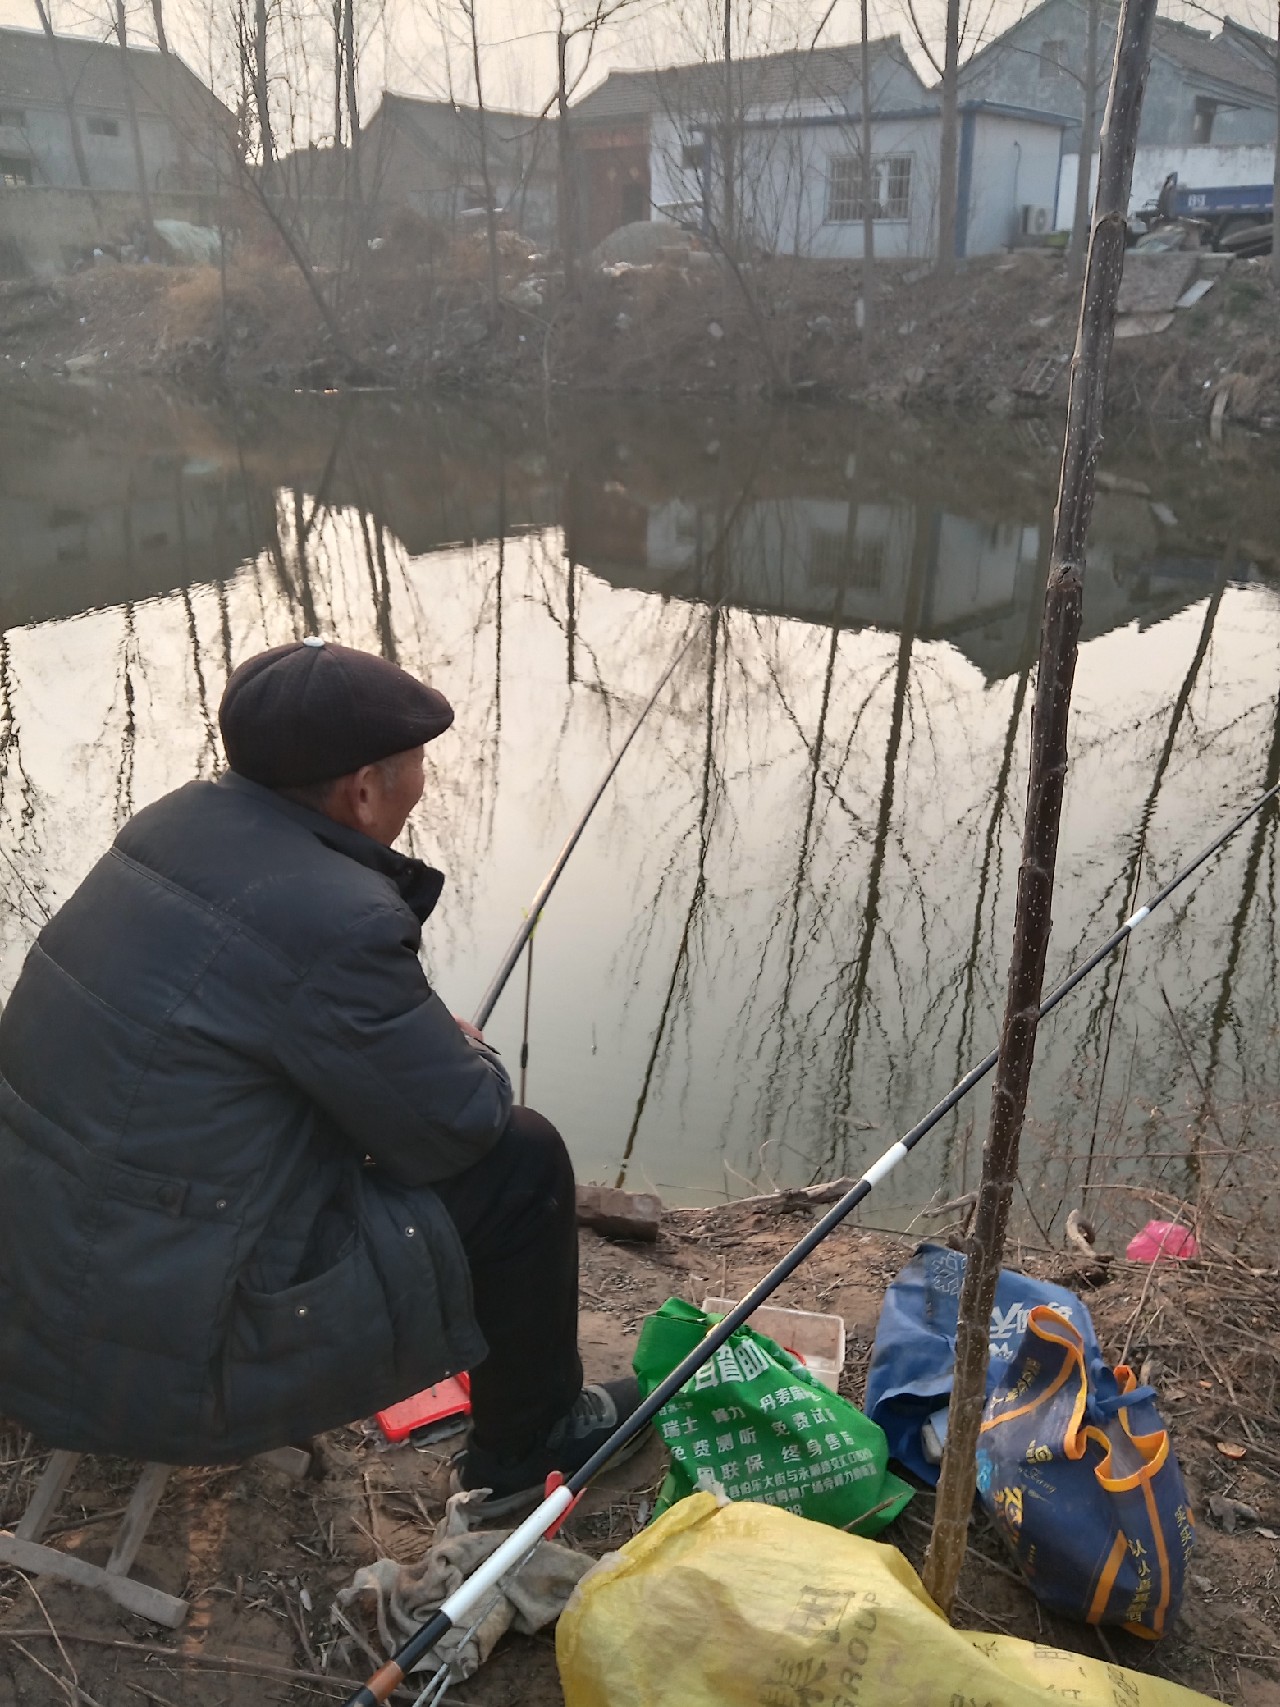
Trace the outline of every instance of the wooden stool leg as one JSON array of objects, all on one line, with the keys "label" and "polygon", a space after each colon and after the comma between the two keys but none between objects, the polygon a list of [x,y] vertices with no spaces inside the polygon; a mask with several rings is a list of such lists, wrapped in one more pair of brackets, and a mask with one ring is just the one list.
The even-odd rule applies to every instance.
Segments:
[{"label": "wooden stool leg", "polygon": [[169,1466],[153,1463],[145,1464],[129,1501],[109,1562],[105,1568],[39,1542],[77,1461],[77,1454],[58,1452],[50,1459],[15,1534],[0,1531],[0,1566],[9,1565],[34,1575],[44,1575],[104,1592],[121,1607],[173,1629],[181,1626],[189,1609],[187,1603],[128,1576],[171,1472]]},{"label": "wooden stool leg", "polygon": [[144,1467],[126,1509],[112,1552],[105,1568],[108,1575],[119,1576],[127,1575],[138,1553],[171,1472],[171,1466],[152,1462]]},{"label": "wooden stool leg", "polygon": [[55,1451],[43,1471],[26,1509],[14,1532],[16,1536],[24,1540],[39,1541],[49,1523],[81,1455],[66,1451]]}]

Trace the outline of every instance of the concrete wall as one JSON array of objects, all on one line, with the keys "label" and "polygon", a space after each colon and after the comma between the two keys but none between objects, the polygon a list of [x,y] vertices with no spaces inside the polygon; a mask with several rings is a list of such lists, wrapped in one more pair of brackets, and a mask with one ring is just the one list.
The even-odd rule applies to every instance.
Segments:
[{"label": "concrete wall", "polygon": [[[859,258],[862,253],[862,221],[832,223],[827,221],[828,189],[833,160],[858,154],[859,125],[855,119],[847,125],[792,126],[750,131],[745,140],[740,192],[740,208],[757,241],[769,252],[825,258]],[[937,161],[937,119],[929,115],[917,120],[873,120],[873,155],[908,155],[912,161],[909,213],[905,220],[876,220],[876,253],[887,258],[928,254],[936,205]],[[697,172],[680,170],[669,119],[654,120],[655,137],[651,157],[652,196],[657,208],[687,206],[695,220],[703,192]]]},{"label": "concrete wall", "polygon": [[[759,130],[748,134],[740,206],[758,241],[768,252],[831,259],[858,259],[863,253],[863,222],[828,220],[828,188],[836,158],[859,156],[859,126],[852,120],[848,126],[826,124]],[[1060,129],[1029,120],[979,113],[962,115],[961,186],[967,197],[967,218],[962,220],[963,255],[981,255],[1005,247],[1017,237],[1023,203],[1053,209],[1060,159]],[[914,118],[873,120],[873,156],[909,157],[911,164],[910,199],[906,218],[875,220],[875,253],[884,258],[927,257],[932,251],[936,223],[940,120],[935,113]],[[654,203],[678,208],[683,197],[694,219],[701,199],[696,173],[672,171],[673,142],[660,134],[653,154]]]},{"label": "concrete wall", "polygon": [[[774,107],[753,109],[747,115],[737,189],[741,213],[761,247],[781,253],[861,253],[860,233],[856,249],[849,249],[847,236],[833,230],[824,240],[817,235],[823,223],[829,157],[856,152],[860,119],[855,113],[846,124],[832,125],[832,102],[816,99],[795,99]],[[698,221],[706,195],[715,207],[722,197],[723,175],[719,158],[710,149],[702,155],[702,164],[686,163],[686,153],[704,148],[706,113],[657,112],[650,117],[650,195],[658,216]],[[929,104],[928,92],[908,62],[883,53],[871,63],[871,100],[873,112],[912,110]],[[887,233],[888,253],[915,253],[902,245],[902,233]],[[771,122],[803,116],[825,121],[810,128]],[[860,105],[859,84],[855,83],[846,96],[851,107]],[[899,151],[877,137],[874,147],[877,154]]]},{"label": "concrete wall", "polygon": [[963,128],[972,124],[971,162],[967,175],[967,216],[964,221],[963,253],[970,256],[990,253],[1014,242],[1021,230],[1022,206],[1046,207],[1052,216],[1059,175],[1062,133],[1058,128],[989,114],[962,114],[962,192],[965,188]]},{"label": "concrete wall", "polygon": [[[76,115],[93,189],[136,191],[138,179],[131,131],[125,112],[85,109]],[[67,116],[61,107],[27,103],[23,108],[26,123],[19,135],[30,151],[35,185],[80,188]],[[181,191],[180,152],[173,128],[164,118],[140,114],[138,122],[149,189]],[[188,172],[197,180],[213,180],[218,175],[211,148],[203,139],[190,138],[185,151]],[[118,135],[109,138],[88,132],[88,118],[98,117],[118,123]],[[224,161],[221,176],[228,176],[228,164]]]},{"label": "concrete wall", "polygon": [[[1266,146],[1205,145],[1180,148],[1164,146],[1140,147],[1136,153],[1129,213],[1154,202],[1167,173],[1177,171],[1180,183],[1189,187],[1212,187],[1272,183],[1275,151],[1274,143]],[[1075,151],[1063,155],[1058,187],[1057,228],[1068,231],[1072,226],[1079,155]],[[1098,156],[1093,154],[1091,174],[1091,200],[1097,184]]]},{"label": "concrete wall", "polygon": [[[73,261],[103,242],[117,243],[130,241],[145,226],[138,195],[119,191],[89,192],[32,186],[0,192],[0,244],[11,239],[33,273],[49,276],[66,270]],[[153,197],[154,217],[179,219],[201,224],[217,224],[217,200],[210,196],[162,194]]]}]

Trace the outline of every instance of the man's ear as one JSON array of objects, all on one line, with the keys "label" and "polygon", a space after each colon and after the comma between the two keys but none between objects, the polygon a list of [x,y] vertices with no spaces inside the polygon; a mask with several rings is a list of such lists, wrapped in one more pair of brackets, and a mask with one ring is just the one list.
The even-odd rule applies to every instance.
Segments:
[{"label": "man's ear", "polygon": [[377,766],[372,764],[360,768],[349,777],[351,809],[359,828],[367,833],[371,825],[375,823],[378,816],[379,802]]}]

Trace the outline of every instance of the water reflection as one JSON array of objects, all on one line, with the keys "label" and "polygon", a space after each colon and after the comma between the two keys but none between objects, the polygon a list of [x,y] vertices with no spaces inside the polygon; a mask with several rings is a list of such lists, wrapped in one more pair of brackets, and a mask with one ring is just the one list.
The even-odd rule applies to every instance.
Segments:
[{"label": "water reflection", "polygon": [[[1057,461],[1050,434],[996,423],[962,432],[811,410],[761,418],[633,404],[552,413],[389,399],[249,398],[204,408],[157,390],[60,387],[0,396],[0,861],[8,872],[0,977],[7,989],[30,937],[128,813],[169,786],[218,768],[215,708],[228,668],[249,650],[318,630],[376,649],[439,682],[461,709],[456,736],[430,751],[433,784],[409,834],[451,877],[428,947],[434,974],[459,1012],[480,988],[603,764],[678,645],[690,647],[582,845],[536,941],[529,1096],[566,1127],[584,1172],[695,1198],[857,1170],[991,1045],[1000,1008],[1025,788],[1026,733]],[[1050,976],[1057,975],[1128,913],[1234,807],[1280,773],[1276,604],[1264,542],[1276,538],[1276,487],[1265,449],[1136,442],[1114,453],[1091,544]],[[1184,1129],[1273,1080],[1275,820],[1264,816],[1125,960],[1114,961],[1046,1026],[1038,1052],[1035,1129],[1025,1177],[1038,1221],[1116,1181],[1119,1162],[1182,1188],[1198,1163]],[[987,1109],[978,1097],[892,1185],[885,1216],[972,1181]],[[519,1052],[522,1006],[513,986],[492,1026],[501,1047]]]}]

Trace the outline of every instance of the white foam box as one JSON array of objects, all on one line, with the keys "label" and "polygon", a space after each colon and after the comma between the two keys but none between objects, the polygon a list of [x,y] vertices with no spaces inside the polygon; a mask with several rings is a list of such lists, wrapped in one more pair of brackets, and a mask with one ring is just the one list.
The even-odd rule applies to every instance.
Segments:
[{"label": "white foam box", "polygon": [[[837,1391],[845,1356],[845,1323],[840,1316],[763,1304],[749,1319],[750,1326],[801,1358],[814,1378],[833,1391]],[[702,1301],[702,1309],[710,1314],[722,1317],[735,1307],[737,1300],[709,1297]]]}]

